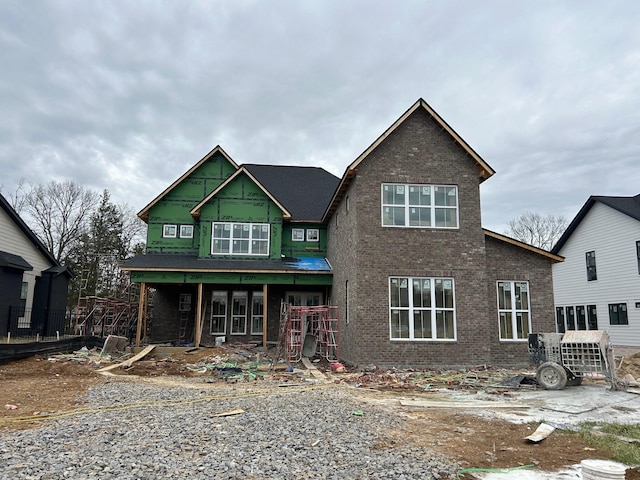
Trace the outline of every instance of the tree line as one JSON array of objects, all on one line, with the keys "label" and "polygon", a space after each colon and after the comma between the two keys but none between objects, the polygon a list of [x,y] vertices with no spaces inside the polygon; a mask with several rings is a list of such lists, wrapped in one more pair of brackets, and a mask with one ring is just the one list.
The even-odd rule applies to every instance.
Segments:
[{"label": "tree line", "polygon": [[73,273],[67,304],[72,309],[77,303],[79,296],[119,297],[129,281],[122,277],[119,267],[123,260],[144,251],[145,225],[127,204],[114,204],[107,189],[100,193],[84,187],[73,181],[51,181],[45,185],[28,184],[22,179],[15,191],[5,196],[35,234],[58,261]]}]

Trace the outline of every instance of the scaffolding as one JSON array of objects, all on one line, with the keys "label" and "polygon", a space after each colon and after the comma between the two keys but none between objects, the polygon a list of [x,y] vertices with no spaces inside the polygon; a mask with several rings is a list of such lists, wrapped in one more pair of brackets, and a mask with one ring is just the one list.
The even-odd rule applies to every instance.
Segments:
[{"label": "scaffolding", "polygon": [[287,359],[288,364],[300,361],[303,356],[318,356],[331,362],[338,361],[339,357],[338,345],[339,341],[339,335],[338,326],[339,322],[337,306],[297,306],[287,305],[286,310],[284,334]]},{"label": "scaffolding", "polygon": [[[90,274],[89,268],[83,267],[81,271],[80,287],[78,301],[75,313],[75,334],[84,336],[89,335],[104,337],[111,335],[116,335],[130,337],[136,323],[140,291],[139,284],[132,283],[127,272],[119,271],[117,277],[110,271],[98,276],[96,284],[96,292],[92,295],[88,294],[88,282]],[[98,289],[104,290],[108,283],[108,289],[113,295],[108,297],[96,295]],[[111,280],[105,280],[106,276]]]}]

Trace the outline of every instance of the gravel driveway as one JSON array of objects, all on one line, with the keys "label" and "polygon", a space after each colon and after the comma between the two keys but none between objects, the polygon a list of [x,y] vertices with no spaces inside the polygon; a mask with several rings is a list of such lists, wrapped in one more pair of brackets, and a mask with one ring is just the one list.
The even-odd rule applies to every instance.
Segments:
[{"label": "gravel driveway", "polygon": [[[229,385],[191,388],[115,380],[91,389],[87,396],[89,412],[46,421],[36,429],[0,433],[0,479],[157,479],[161,478],[198,479],[454,479],[458,464],[428,449],[411,445],[399,445],[384,433],[387,429],[398,428],[404,420],[375,405],[362,403],[347,390],[336,386],[252,387]],[[245,411],[236,415],[214,416],[237,409]]]}]

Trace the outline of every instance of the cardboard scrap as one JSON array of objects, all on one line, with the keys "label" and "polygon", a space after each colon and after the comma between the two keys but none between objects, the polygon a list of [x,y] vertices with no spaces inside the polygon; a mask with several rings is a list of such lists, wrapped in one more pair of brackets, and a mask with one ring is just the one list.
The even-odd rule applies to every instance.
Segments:
[{"label": "cardboard scrap", "polygon": [[525,439],[535,443],[537,443],[543,440],[549,436],[556,428],[544,423],[541,423],[533,434],[529,435]]}]

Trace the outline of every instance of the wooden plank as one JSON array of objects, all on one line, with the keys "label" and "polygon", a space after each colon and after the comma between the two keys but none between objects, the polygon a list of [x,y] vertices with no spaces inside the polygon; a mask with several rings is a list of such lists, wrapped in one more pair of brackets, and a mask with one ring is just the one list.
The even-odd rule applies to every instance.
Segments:
[{"label": "wooden plank", "polygon": [[144,306],[146,299],[146,283],[143,281],[140,285],[139,301],[138,310],[137,322],[136,337],[136,347],[140,346],[142,327],[142,318],[144,314]]},{"label": "wooden plank", "polygon": [[326,379],[325,375],[316,368],[307,357],[302,357],[302,362],[305,366],[310,372],[313,377],[320,379]]},{"label": "wooden plank", "polygon": [[213,414],[212,417],[223,417],[241,414],[245,412],[243,409],[236,409],[234,410],[228,411],[216,414]]},{"label": "wooden plank", "polygon": [[202,329],[201,330],[202,322],[202,311],[203,289],[203,284],[198,282],[197,295],[197,307],[196,314],[195,337],[195,347],[199,347],[200,345]]},{"label": "wooden plank", "polygon": [[155,345],[148,345],[147,347],[133,357],[127,360],[117,364],[110,365],[96,371],[100,372],[104,372],[112,370],[120,367],[123,368],[127,368],[131,366],[135,362],[143,358],[151,352],[155,347]]}]

